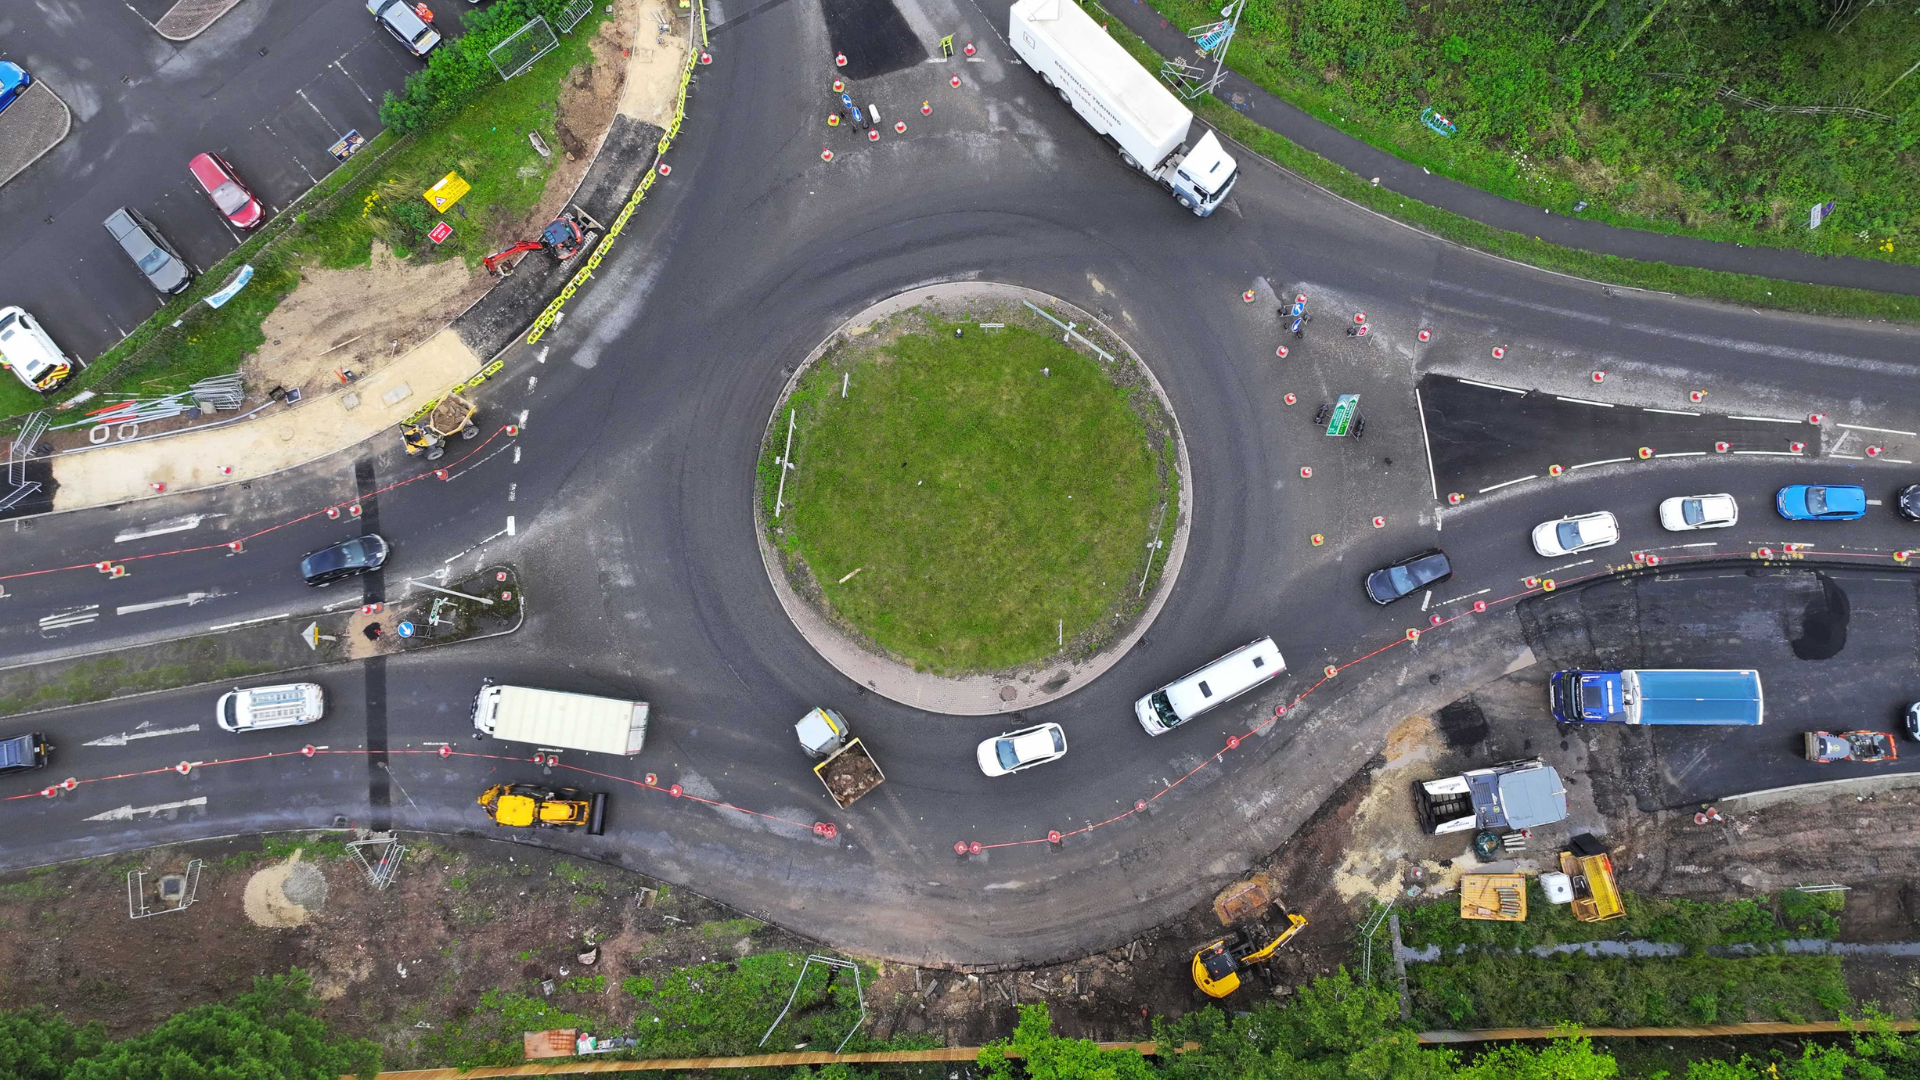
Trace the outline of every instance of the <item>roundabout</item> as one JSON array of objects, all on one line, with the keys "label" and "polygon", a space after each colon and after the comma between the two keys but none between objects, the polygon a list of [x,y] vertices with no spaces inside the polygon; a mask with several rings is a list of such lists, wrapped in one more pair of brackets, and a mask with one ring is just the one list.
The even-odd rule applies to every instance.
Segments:
[{"label": "roundabout", "polygon": [[1090,314],[1040,293],[1005,285],[955,282],[892,297],[850,319],[797,369],[771,418],[762,450],[756,506],[763,559],[782,604],[802,632],[838,670],[877,693],[933,711],[965,715],[1012,711],[1072,692],[1112,666],[1151,624],[1184,557],[1188,518],[1179,500],[1191,487],[1185,450],[1163,391],[1135,352]]},{"label": "roundabout", "polygon": [[[240,744],[205,722],[213,694],[194,688],[10,721],[60,732],[57,774],[85,780],[73,792],[41,798],[44,779],[7,779],[14,868],[209,835],[345,827],[491,835],[472,798],[489,784],[588,770],[612,792],[606,836],[515,836],[665,878],[849,951],[931,965],[1012,966],[1109,949],[1182,912],[1283,844],[1379,752],[1392,725],[1541,660],[1512,604],[1531,576],[1563,583],[1552,604],[1579,604],[1578,583],[1671,544],[1651,509],[1665,496],[1726,490],[1747,510],[1712,552],[1744,564],[1811,538],[1873,558],[1919,546],[1889,514],[1849,526],[1773,521],[1766,501],[1781,484],[1845,479],[1884,497],[1911,463],[1913,336],[1903,328],[1782,317],[1595,286],[1462,251],[1365,212],[1247,154],[1231,200],[1199,221],[1125,166],[997,44],[1006,8],[934,5],[928,17],[982,44],[981,63],[901,66],[857,81],[862,100],[933,104],[902,136],[825,135],[819,105],[834,55],[818,4],[796,2],[721,23],[672,164],[616,250],[537,345],[511,348],[480,405],[522,429],[438,478],[393,489],[411,467],[387,444],[354,448],[258,486],[50,517],[16,535],[15,566],[79,571],[6,581],[19,653],[44,642],[40,617],[83,603],[134,606],[106,589],[226,587],[221,607],[179,605],[104,617],[130,633],[241,622],[316,604],[286,573],[300,552],[337,538],[312,509],[360,496],[395,552],[389,567],[323,599],[367,604],[483,557],[521,569],[527,622],[513,638],[321,670],[335,713],[310,731],[260,732]],[[1179,522],[1149,607],[1099,651],[1112,665],[1042,697],[1052,664],[1031,683],[983,681],[978,708],[939,707],[850,672],[765,556],[765,455],[781,403],[841,335],[953,283],[1006,282],[1139,352],[1182,439]],[[1714,451],[1621,461],[1564,457],[1546,429],[1451,506],[1433,474],[1418,388],[1429,373],[1609,408],[1682,411],[1696,389],[1729,418],[1832,416],[1816,457]],[[628,760],[573,754],[536,764],[525,747],[471,741],[467,710],[482,679],[648,700],[656,711],[644,753]],[[1159,739],[1141,733],[1131,703],[1233,647],[1270,634],[1289,674]],[[794,720],[821,705],[841,709],[887,773],[884,787],[846,812],[832,806],[791,735]],[[1536,557],[1525,536],[1541,520],[1604,508],[1619,512],[1623,542],[1584,565]],[[971,759],[981,739],[1038,722],[1062,725],[1073,752],[1042,770],[988,779]],[[1442,544],[1455,567],[1451,587],[1382,608],[1361,594],[1366,572]],[[179,536],[143,533],[193,515],[235,531],[285,522],[283,566],[265,538],[242,556],[179,554]],[[1351,394],[1366,414],[1365,438],[1328,438],[1315,407]],[[1296,340],[1276,323],[1275,306],[1305,293],[1322,319]],[[1447,444],[1464,460],[1481,428],[1511,434],[1467,403]],[[1870,461],[1839,424],[1895,431]],[[815,571],[834,584],[868,560],[854,551]],[[133,577],[109,584],[89,564],[126,557]],[[208,730],[129,743],[139,724]],[[1362,310],[1369,336],[1339,333]],[[810,450],[794,453],[804,497]],[[1144,563],[1144,517],[1129,540]]]}]

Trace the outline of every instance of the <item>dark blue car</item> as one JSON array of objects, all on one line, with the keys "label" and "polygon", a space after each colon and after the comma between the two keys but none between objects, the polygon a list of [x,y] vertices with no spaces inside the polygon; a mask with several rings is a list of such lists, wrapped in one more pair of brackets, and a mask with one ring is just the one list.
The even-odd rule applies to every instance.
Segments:
[{"label": "dark blue car", "polygon": [[1781,516],[1790,520],[1851,520],[1863,517],[1866,509],[1866,496],[1863,487],[1851,485],[1792,485],[1780,489],[1776,498],[1777,509]]}]

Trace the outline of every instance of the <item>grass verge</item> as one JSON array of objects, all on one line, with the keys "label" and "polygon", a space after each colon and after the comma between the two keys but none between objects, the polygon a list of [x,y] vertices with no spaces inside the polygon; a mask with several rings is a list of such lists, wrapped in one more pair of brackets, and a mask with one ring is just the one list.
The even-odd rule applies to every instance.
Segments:
[{"label": "grass verge", "polygon": [[[831,609],[884,650],[941,674],[1000,670],[1061,652],[1063,639],[1102,638],[1125,613],[1168,490],[1145,417],[1158,404],[1145,386],[1115,381],[1099,362],[1012,320],[1003,330],[922,321],[874,331],[881,340],[837,347],[810,371],[790,403],[799,421],[778,544],[805,564]],[[785,424],[770,431],[770,444],[785,444]]]},{"label": "grass verge", "polygon": [[1521,954],[1469,954],[1434,963],[1408,964],[1407,975],[1413,1018],[1419,1026],[1451,1028],[1548,1027],[1567,1022],[1589,1026],[1661,1026],[1769,1021],[1798,1022],[1833,1019],[1852,1007],[1838,956],[1767,956],[1727,959],[1699,956],[1665,959],[1590,957],[1580,954],[1542,958]]},{"label": "grass verge", "polygon": [[[1198,115],[1241,144],[1305,179],[1355,203],[1459,245],[1545,269],[1603,283],[1806,314],[1920,322],[1920,297],[1819,285],[1627,259],[1578,250],[1487,225],[1385,189],[1376,188],[1357,175],[1250,120],[1216,98],[1207,96],[1194,103]],[[1162,57],[1116,21],[1109,20],[1108,31],[1150,70],[1158,70]]]},{"label": "grass verge", "polygon": [[[89,390],[102,397],[156,396],[183,391],[196,380],[232,372],[264,340],[261,325],[297,283],[304,268],[344,269],[368,264],[374,240],[387,244],[398,255],[426,263],[459,257],[475,268],[507,228],[537,204],[557,158],[542,158],[531,146],[527,133],[538,130],[549,146],[561,145],[554,129],[555,108],[568,71],[591,59],[589,42],[607,13],[597,8],[527,73],[480,93],[450,121],[399,139],[385,132],[319,183],[302,201],[208,270],[182,296],[172,300],[48,399],[10,380],[0,381],[0,414],[14,418]],[[443,217],[455,231],[445,243],[433,246],[426,234],[441,220],[420,193],[448,172],[457,170],[473,189]],[[254,279],[226,305],[216,310],[201,303],[246,262],[254,265]]]}]

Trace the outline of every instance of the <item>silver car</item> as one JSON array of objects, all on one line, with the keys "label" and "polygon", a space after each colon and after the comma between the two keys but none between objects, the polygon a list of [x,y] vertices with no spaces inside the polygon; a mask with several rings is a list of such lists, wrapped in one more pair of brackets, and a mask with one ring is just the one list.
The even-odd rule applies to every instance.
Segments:
[{"label": "silver car", "polygon": [[158,291],[167,295],[178,294],[190,285],[193,275],[186,262],[150,221],[131,208],[122,207],[111,214],[103,224],[122,249]]},{"label": "silver car", "polygon": [[367,0],[366,5],[368,12],[415,56],[424,58],[441,40],[441,36],[422,19],[407,0]]}]

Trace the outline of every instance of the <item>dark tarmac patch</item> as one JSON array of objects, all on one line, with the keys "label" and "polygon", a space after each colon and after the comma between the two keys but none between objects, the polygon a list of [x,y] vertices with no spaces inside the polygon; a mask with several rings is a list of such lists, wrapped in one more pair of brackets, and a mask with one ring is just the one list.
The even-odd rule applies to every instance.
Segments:
[{"label": "dark tarmac patch", "polygon": [[1820,453],[1820,430],[1810,426],[1737,419],[1720,415],[1681,415],[1679,410],[1658,412],[1626,404],[1606,407],[1539,391],[1519,393],[1430,373],[1421,378],[1419,390],[1435,475],[1441,490],[1469,494],[1532,475],[1545,476],[1550,465],[1569,467],[1618,459],[1635,460],[1640,447],[1650,447],[1657,453],[1716,452],[1715,443],[1725,441],[1733,451],[1788,451],[1791,439],[1806,442],[1805,457]]},{"label": "dark tarmac patch", "polygon": [[1803,615],[1801,635],[1791,640],[1793,654],[1801,660],[1819,661],[1830,660],[1846,646],[1851,614],[1850,602],[1846,591],[1832,577],[1822,574],[1820,578],[1822,589],[1820,596],[1807,604]]},{"label": "dark tarmac patch", "polygon": [[1485,741],[1491,732],[1487,717],[1477,702],[1470,696],[1448,704],[1439,711],[1437,719],[1440,732],[1447,746],[1455,750],[1468,750]]},{"label": "dark tarmac patch", "polygon": [[833,51],[847,57],[847,65],[838,72],[847,79],[862,79],[883,75],[909,67],[928,58],[926,46],[915,39],[912,30],[892,0],[823,0],[822,8]]}]

